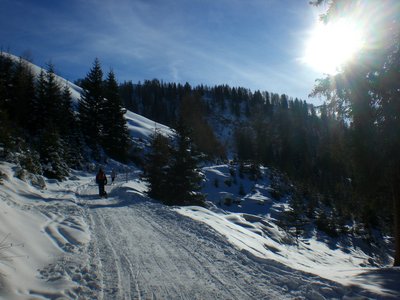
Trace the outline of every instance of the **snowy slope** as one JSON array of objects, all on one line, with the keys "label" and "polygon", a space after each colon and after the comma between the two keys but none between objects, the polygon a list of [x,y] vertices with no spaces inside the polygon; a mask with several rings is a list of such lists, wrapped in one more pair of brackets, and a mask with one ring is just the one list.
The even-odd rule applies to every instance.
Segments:
[{"label": "snowy slope", "polygon": [[[251,180],[246,176],[237,176],[239,170],[227,165],[205,167],[203,170],[206,175],[206,181],[203,191],[214,205],[209,209],[197,207],[184,207],[176,209],[180,213],[207,224],[226,237],[229,242],[237,248],[259,261],[266,262],[273,260],[294,269],[310,273],[347,285],[361,285],[366,289],[377,292],[384,292],[385,288],[379,282],[371,282],[369,275],[373,274],[385,277],[385,274],[392,274],[396,280],[400,278],[400,269],[389,269],[392,263],[390,239],[386,237],[378,238],[374,245],[360,237],[354,236],[331,238],[310,225],[305,236],[311,237],[296,239],[293,235],[289,234],[277,225],[279,216],[288,206],[288,198],[284,197],[278,201],[271,196],[271,182],[268,168],[262,168],[262,178],[255,181]],[[226,198],[233,200],[226,205]],[[386,291],[391,294],[391,287]]]},{"label": "snowy slope", "polygon": [[[263,169],[263,179],[255,182],[232,174],[230,165],[207,166],[203,170],[205,176],[204,191],[210,204],[209,209],[196,207],[174,208],[165,207],[145,196],[146,184],[140,180],[140,171],[131,166],[121,166],[112,161],[104,168],[109,172],[113,167],[127,172],[118,175],[116,183],[107,187],[109,199],[98,199],[93,174],[74,172],[64,183],[46,179],[44,189],[29,184],[34,178],[17,179],[15,175],[17,166],[0,162],[1,181],[0,186],[0,271],[0,299],[327,299],[357,299],[364,297],[375,299],[395,299],[400,297],[400,268],[388,268],[392,259],[388,254],[387,239],[382,238],[379,245],[368,245],[360,240],[332,240],[318,232],[309,232],[309,238],[296,240],[277,226],[277,218],[288,206],[287,197],[277,201],[272,197],[268,169]],[[174,133],[169,128],[128,111],[125,116],[132,138],[146,142],[156,129],[168,136]],[[80,88],[68,82],[76,101],[79,97]],[[32,66],[36,73],[40,72],[40,68]],[[233,202],[227,206],[227,199]]]},{"label": "snowy slope", "polygon": [[[201,208],[175,208],[185,214],[190,214],[192,218],[184,217],[173,209],[150,200],[145,195],[146,186],[139,178],[139,170],[131,169],[128,180],[123,176],[118,176],[115,184],[107,187],[109,199],[100,199],[96,196],[97,188],[93,180],[93,174],[75,173],[65,182],[46,181],[46,189],[40,190],[14,177],[12,164],[1,163],[0,170],[5,174],[0,195],[0,237],[8,235],[5,244],[12,246],[2,250],[2,256],[10,257],[10,261],[0,264],[0,270],[5,276],[0,277],[0,299],[224,299],[339,299],[344,297],[348,299],[364,296],[374,299],[381,298],[393,299],[399,295],[399,286],[385,286],[398,279],[399,269],[364,269],[367,274],[346,278],[340,283],[303,271],[294,264],[290,267],[288,261],[298,250],[288,247],[285,253],[281,250],[287,246],[276,243],[277,237],[272,235],[279,230],[271,224],[271,238],[265,235],[265,248],[250,227],[246,229],[246,219],[239,215],[217,213]],[[319,265],[319,249],[308,249],[308,257],[314,256],[314,265]],[[253,254],[256,250],[266,255],[261,261]],[[213,227],[216,231],[192,219],[197,218]],[[334,257],[329,261],[336,262]]]},{"label": "snowy slope", "polygon": [[135,113],[130,111],[126,111],[125,118],[127,122],[128,129],[132,137],[136,139],[149,140],[150,135],[154,134],[156,130],[166,136],[171,136],[175,133],[168,127],[159,123],[155,122]]}]

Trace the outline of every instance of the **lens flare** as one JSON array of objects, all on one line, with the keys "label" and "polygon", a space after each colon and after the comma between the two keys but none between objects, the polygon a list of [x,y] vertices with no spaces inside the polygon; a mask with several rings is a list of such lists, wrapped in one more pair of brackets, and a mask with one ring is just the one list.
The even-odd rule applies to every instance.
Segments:
[{"label": "lens flare", "polygon": [[329,74],[335,74],[340,71],[341,66],[352,59],[356,53],[362,49],[364,45],[364,41],[362,31],[360,27],[355,23],[342,19],[332,23],[325,24],[319,21],[311,33],[309,40],[307,42],[303,61],[317,71]]}]

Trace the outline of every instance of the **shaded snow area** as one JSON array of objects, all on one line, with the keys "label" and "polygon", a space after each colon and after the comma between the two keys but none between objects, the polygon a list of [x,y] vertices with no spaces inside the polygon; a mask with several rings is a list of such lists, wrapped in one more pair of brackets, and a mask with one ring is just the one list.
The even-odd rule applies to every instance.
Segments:
[{"label": "shaded snow area", "polygon": [[[244,189],[250,189],[243,201],[233,205],[210,205],[210,209],[195,207],[167,207],[145,197],[146,186],[140,179],[140,171],[132,167],[128,174],[118,174],[116,182],[112,185],[107,185],[108,198],[98,198],[93,174],[74,172],[68,180],[61,182],[47,180],[45,189],[36,188],[29,182],[37,182],[28,176],[22,181],[14,176],[14,165],[1,163],[0,170],[4,175],[0,187],[0,240],[5,239],[0,247],[0,299],[361,299],[394,299],[399,297],[399,269],[390,268],[382,269],[360,266],[360,262],[368,258],[363,252],[352,249],[332,249],[316,239],[299,241],[297,246],[290,243],[290,238],[275,225],[273,211],[277,211],[285,205],[284,200],[276,203],[267,194],[267,189],[259,182],[256,188],[250,180],[243,179]],[[209,193],[209,199],[221,195],[222,187],[215,188],[215,177],[228,178],[226,166],[205,168],[207,179],[205,188]],[[254,205],[261,207],[268,213],[256,214]],[[234,184],[223,192],[235,195]],[[115,165],[104,166],[108,174]],[[247,213],[238,212],[241,206]]]}]

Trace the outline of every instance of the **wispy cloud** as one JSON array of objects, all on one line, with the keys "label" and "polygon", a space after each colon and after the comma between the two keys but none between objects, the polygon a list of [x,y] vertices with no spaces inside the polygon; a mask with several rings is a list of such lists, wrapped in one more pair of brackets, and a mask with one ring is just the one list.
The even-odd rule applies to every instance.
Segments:
[{"label": "wispy cloud", "polygon": [[[35,2],[27,0],[1,0],[8,4],[6,8],[25,7],[26,13],[15,13],[17,20],[13,28],[14,34],[20,34],[19,29],[28,37],[25,47],[33,49],[33,55],[40,53],[41,57],[46,56],[71,76],[80,77],[85,75],[95,56],[99,57],[105,68],[113,67],[119,78],[137,80],[150,79],[155,77],[165,80],[184,82],[212,84],[224,83],[244,86],[253,89],[267,89],[271,91],[283,92],[292,90],[301,97],[307,94],[303,85],[304,77],[300,70],[301,66],[296,60],[298,38],[293,28],[297,28],[293,20],[299,20],[302,8],[297,4],[301,1],[257,0],[250,1],[234,0],[172,0],[168,1],[158,0],[90,0],[52,1]],[[12,22],[5,12],[0,13],[0,17],[7,18],[0,21],[1,25],[8,21]],[[300,12],[289,12],[294,7],[300,7]],[[296,74],[300,74],[303,78],[296,78]],[[18,47],[22,45],[13,40]]]}]

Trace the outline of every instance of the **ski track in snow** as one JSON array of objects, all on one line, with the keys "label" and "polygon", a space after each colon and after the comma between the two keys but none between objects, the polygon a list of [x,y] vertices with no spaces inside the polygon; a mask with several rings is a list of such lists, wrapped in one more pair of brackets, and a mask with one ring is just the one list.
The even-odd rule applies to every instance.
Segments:
[{"label": "ski track in snow", "polygon": [[225,238],[216,233],[209,227],[177,213],[169,208],[148,200],[138,194],[130,193],[120,185],[112,186],[108,199],[99,199],[93,196],[97,194],[97,186],[86,184],[77,188],[77,201],[80,206],[84,207],[90,224],[92,251],[89,255],[98,262],[98,277],[100,289],[96,292],[99,299],[277,299],[309,299],[340,298],[344,295],[351,297],[357,297],[361,291],[349,287],[345,287],[333,282],[289,268],[273,261],[269,263],[258,262],[248,255],[237,250],[228,243]]},{"label": "ski track in snow", "polygon": [[93,180],[83,179],[64,186],[65,190],[57,193],[63,197],[36,202],[34,206],[13,204],[25,209],[39,210],[44,219],[41,230],[60,253],[52,262],[37,270],[37,276],[46,284],[41,288],[33,288],[21,292],[20,296],[12,299],[133,299],[141,300],[154,299],[333,299],[363,299],[367,297],[374,299],[380,298],[357,287],[347,287],[314,275],[295,270],[274,261],[259,261],[250,254],[240,251],[228,243],[227,239],[208,226],[178,213],[172,209],[150,200],[142,195],[142,191],[125,186],[120,182],[106,187],[110,198],[100,199],[97,195],[98,190]]}]

